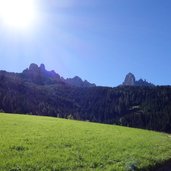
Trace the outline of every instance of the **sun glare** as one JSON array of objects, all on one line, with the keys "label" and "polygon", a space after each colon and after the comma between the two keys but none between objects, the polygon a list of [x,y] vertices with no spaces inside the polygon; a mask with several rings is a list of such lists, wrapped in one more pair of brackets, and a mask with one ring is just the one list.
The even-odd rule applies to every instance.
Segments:
[{"label": "sun glare", "polygon": [[33,23],[35,19],[36,15],[35,4],[35,0],[0,0],[0,19],[2,23],[13,29],[28,29]]}]

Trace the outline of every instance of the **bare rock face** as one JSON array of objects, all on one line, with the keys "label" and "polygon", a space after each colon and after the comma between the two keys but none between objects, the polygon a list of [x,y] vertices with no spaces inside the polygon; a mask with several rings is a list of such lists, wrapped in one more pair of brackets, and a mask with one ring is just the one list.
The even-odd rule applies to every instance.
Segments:
[{"label": "bare rock face", "polygon": [[33,72],[37,72],[39,69],[38,65],[33,63],[31,65],[30,63],[29,70]]},{"label": "bare rock face", "polygon": [[150,83],[145,80],[141,79],[137,80],[136,79],[134,75],[135,74],[130,73],[129,72],[126,76],[124,81],[122,85],[125,86],[142,86],[140,87],[145,86],[147,87],[148,85],[148,87],[155,86],[154,84]]},{"label": "bare rock face", "polygon": [[76,76],[77,77],[65,79],[62,77],[57,73],[53,70],[51,71],[47,71],[44,64],[42,64],[39,66],[36,64],[32,63],[28,68],[23,71],[22,76],[24,79],[37,84],[41,85],[54,84],[67,85],[77,87],[94,87],[97,85],[93,84],[92,84],[85,80],[84,82],[80,77]]},{"label": "bare rock face", "polygon": [[42,85],[48,84],[61,83],[62,81],[60,79],[60,75],[56,73],[53,71],[48,71],[45,69],[45,65],[43,64],[42,63],[39,67],[37,64],[32,63],[29,67],[29,68],[23,71],[22,75],[25,80],[29,80],[31,82]]},{"label": "bare rock face", "polygon": [[124,82],[123,83],[124,86],[135,86],[136,82],[135,76],[131,73],[128,73],[125,78]]},{"label": "bare rock face", "polygon": [[41,64],[39,68],[40,68],[41,71],[46,71],[45,66],[44,64]]}]

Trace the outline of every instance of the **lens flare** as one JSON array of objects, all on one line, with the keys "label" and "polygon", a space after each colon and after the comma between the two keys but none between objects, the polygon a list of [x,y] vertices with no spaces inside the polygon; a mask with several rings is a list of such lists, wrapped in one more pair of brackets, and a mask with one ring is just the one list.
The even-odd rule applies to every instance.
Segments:
[{"label": "lens flare", "polygon": [[13,29],[26,29],[30,27],[33,23],[36,17],[36,13],[35,0],[0,0],[0,21],[4,24]]}]

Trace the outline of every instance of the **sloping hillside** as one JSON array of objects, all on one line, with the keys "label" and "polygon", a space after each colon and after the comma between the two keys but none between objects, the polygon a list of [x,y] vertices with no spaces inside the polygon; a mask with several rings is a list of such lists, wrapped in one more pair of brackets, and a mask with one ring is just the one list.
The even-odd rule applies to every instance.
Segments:
[{"label": "sloping hillside", "polygon": [[107,125],[76,121],[44,117],[30,116],[18,115],[0,114],[0,170],[9,171],[30,170],[28,171],[39,170],[44,171],[51,170],[55,171],[60,170],[107,170],[140,170],[144,169],[146,170],[156,168],[171,159],[171,137],[167,134],[158,133],[150,131]]}]

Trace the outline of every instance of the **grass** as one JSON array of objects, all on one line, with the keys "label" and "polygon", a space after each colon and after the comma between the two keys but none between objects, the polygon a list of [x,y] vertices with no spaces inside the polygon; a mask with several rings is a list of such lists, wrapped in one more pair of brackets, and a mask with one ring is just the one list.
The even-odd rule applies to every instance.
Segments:
[{"label": "grass", "polygon": [[71,170],[75,171],[104,170],[115,171],[124,170],[122,171],[131,170],[140,170],[150,168],[159,164],[163,163],[171,158],[171,138],[169,135],[155,132],[137,129],[108,125],[99,124],[52,118],[20,115],[0,114],[0,171],[59,171],[64,171]]}]

